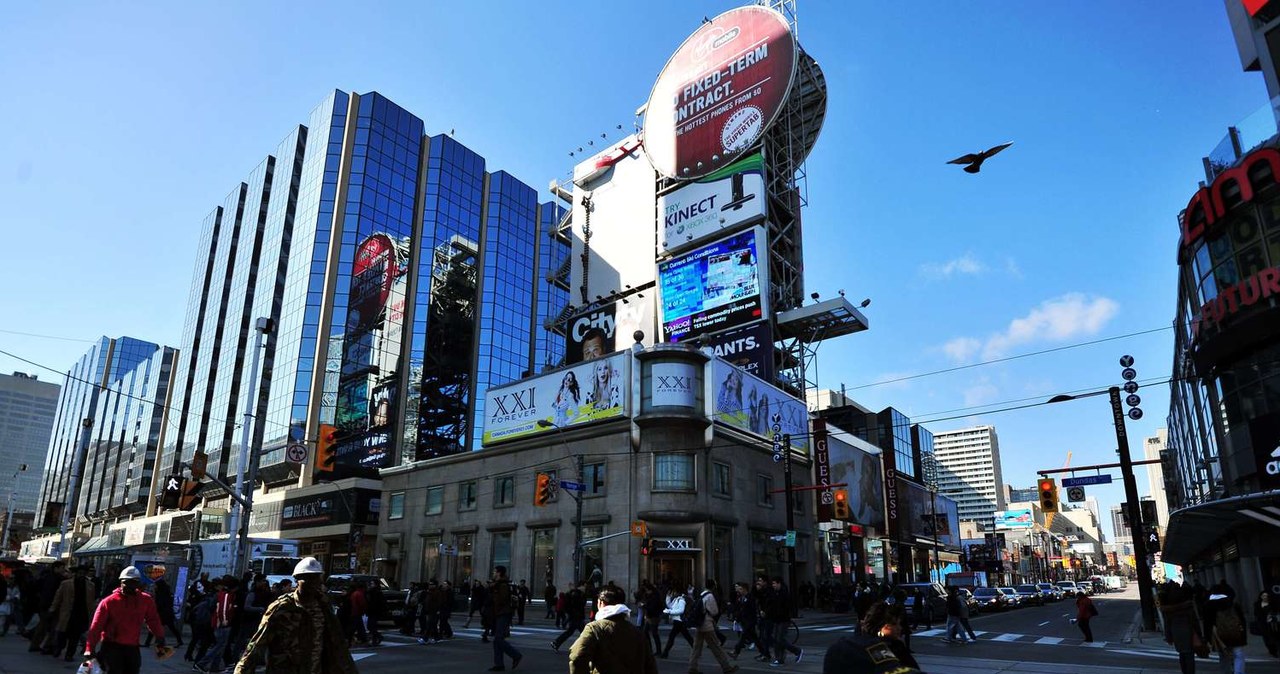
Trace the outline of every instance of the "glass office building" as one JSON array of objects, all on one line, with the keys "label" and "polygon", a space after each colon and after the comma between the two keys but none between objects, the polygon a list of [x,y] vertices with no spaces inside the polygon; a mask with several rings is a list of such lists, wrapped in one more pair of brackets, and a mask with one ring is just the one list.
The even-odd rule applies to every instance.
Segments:
[{"label": "glass office building", "polygon": [[[176,355],[175,349],[128,337],[102,338],[68,371],[58,399],[56,418],[47,451],[36,522],[47,527],[58,527],[65,511],[91,522],[95,528],[101,528],[103,522],[145,512],[155,507],[152,498],[156,460],[161,448],[164,419]],[[85,419],[91,421],[87,445],[82,437]]]},{"label": "glass office building", "polygon": [[12,480],[11,495],[14,514],[25,514],[27,519],[37,511],[45,461],[55,420],[60,387],[56,384],[41,381],[34,375],[16,372],[11,375],[0,374],[0,447],[5,448],[0,454],[0,478]]},{"label": "glass office building", "polygon": [[[542,326],[567,303],[567,293],[546,271],[568,259],[568,241],[547,234],[565,213],[559,205],[538,202],[535,189],[502,171],[487,173],[485,159],[447,135],[426,136],[423,121],[378,93],[356,94],[334,90],[206,220],[192,284],[175,393],[176,413],[171,415],[166,455],[171,471],[198,449],[209,454],[209,472],[234,477],[239,461],[239,425],[250,387],[254,419],[249,442],[262,448],[260,476],[268,485],[311,484],[313,467],[287,462],[284,448],[299,443],[313,450],[322,427],[332,430],[337,459],[328,480],[377,477],[377,470],[394,464],[477,449],[484,390],[563,356],[563,344]],[[250,386],[249,371],[258,318],[271,318],[271,329],[263,337],[261,386]]]}]

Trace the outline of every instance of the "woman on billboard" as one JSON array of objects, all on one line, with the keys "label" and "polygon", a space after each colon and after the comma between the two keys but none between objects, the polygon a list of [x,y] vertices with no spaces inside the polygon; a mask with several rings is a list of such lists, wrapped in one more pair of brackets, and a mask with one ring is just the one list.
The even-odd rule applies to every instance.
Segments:
[{"label": "woman on billboard", "polygon": [[594,406],[594,412],[621,406],[622,402],[619,382],[620,376],[613,368],[609,359],[599,359],[593,367],[593,387],[586,400],[587,403]]},{"label": "woman on billboard", "polygon": [[557,427],[564,427],[568,425],[570,420],[570,412],[580,403],[579,386],[573,371],[567,371],[564,376],[560,388],[552,405],[554,412],[553,424]]}]

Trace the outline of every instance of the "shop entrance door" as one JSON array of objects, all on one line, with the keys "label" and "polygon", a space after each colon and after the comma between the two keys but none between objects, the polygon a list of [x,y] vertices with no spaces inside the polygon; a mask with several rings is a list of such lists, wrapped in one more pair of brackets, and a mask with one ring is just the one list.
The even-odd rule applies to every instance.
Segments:
[{"label": "shop entrance door", "polygon": [[688,556],[668,555],[658,555],[651,558],[650,579],[656,586],[665,586],[669,588],[676,588],[682,592],[694,584],[694,559]]}]

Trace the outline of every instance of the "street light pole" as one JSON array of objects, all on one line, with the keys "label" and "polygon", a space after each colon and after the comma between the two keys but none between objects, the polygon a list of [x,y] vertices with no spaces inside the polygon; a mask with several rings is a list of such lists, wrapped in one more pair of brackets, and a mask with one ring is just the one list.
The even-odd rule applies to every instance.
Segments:
[{"label": "street light pole", "polygon": [[[238,466],[235,484],[235,494],[244,501],[235,505],[229,530],[232,535],[230,560],[233,569],[238,576],[245,567],[246,551],[250,550],[249,537],[249,522],[252,512],[252,494],[257,473],[258,459],[257,452],[251,452],[250,444],[252,424],[256,411],[255,398],[259,377],[260,357],[265,337],[272,327],[272,320],[264,317],[257,320],[255,328],[255,337],[249,377],[245,385],[246,389]],[[246,473],[249,473],[248,494],[244,493]]]},{"label": "street light pole", "polygon": [[1131,536],[1133,542],[1138,578],[1141,611],[1145,630],[1151,631],[1155,630],[1155,610],[1152,579],[1146,551],[1145,531],[1142,522],[1138,492],[1129,449],[1124,413],[1121,403],[1119,387],[1112,386],[1108,390],[1112,411],[1126,496],[1126,507],[1129,513],[1130,529],[1135,535]]}]

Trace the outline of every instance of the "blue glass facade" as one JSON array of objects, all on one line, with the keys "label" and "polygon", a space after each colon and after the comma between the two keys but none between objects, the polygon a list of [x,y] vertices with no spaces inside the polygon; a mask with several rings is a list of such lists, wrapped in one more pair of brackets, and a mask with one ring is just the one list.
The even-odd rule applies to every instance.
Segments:
[{"label": "blue glass facade", "polygon": [[[66,373],[66,380],[59,397],[54,429],[49,445],[36,523],[57,526],[67,502],[75,515],[97,521],[147,510],[152,488],[176,354],[174,349],[127,337],[112,339],[103,337]],[[93,419],[87,451],[76,461],[81,447],[82,419]],[[68,499],[73,473],[79,467],[77,492]]]},{"label": "blue glass facade", "polygon": [[332,478],[376,475],[377,467],[479,448],[478,403],[487,387],[515,379],[536,366],[557,365],[563,356],[563,342],[542,325],[569,300],[566,286],[546,280],[569,259],[568,240],[552,235],[566,211],[555,204],[538,204],[536,190],[504,172],[486,173],[484,159],[448,136],[425,136],[423,121],[377,93],[358,95],[335,91],[206,219],[198,250],[165,456],[169,469],[201,448],[210,455],[209,471],[234,476],[256,317],[275,318],[275,330],[266,341],[252,440],[262,446],[261,478],[270,485],[305,480],[309,471],[284,461],[284,446],[295,441],[313,446],[321,425],[334,426],[338,459]]}]

